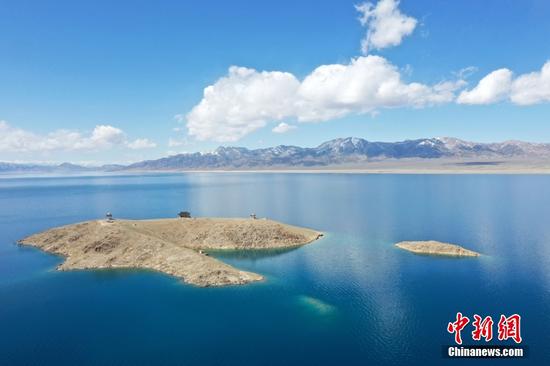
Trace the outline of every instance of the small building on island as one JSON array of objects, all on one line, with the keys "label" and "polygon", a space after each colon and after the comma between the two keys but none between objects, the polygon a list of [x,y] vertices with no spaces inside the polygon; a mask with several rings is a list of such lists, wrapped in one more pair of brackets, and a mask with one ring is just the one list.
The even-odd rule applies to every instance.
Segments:
[{"label": "small building on island", "polygon": [[191,216],[190,212],[186,211],[182,211],[178,213],[178,217],[183,218],[191,218]]}]

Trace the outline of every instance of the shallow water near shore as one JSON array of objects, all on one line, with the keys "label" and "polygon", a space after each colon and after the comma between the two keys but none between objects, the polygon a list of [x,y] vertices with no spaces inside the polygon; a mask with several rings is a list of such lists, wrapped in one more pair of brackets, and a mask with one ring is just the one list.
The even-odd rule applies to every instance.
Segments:
[{"label": "shallow water near shore", "polygon": [[[494,175],[369,175],[349,174],[199,173],[186,174],[0,179],[0,365],[326,365],[372,365],[509,364],[510,360],[451,360],[442,357],[442,348],[454,339],[445,329],[459,311],[469,316],[521,313],[523,344],[529,347],[529,358],[510,361],[522,364],[550,364],[550,270],[550,176]],[[209,253],[236,267],[265,275],[265,282],[227,288],[197,288],[160,273],[136,270],[54,271],[62,259],[33,248],[16,246],[17,239],[56,226],[99,218],[109,210],[117,217],[136,219],[173,217],[183,209],[197,216],[246,217],[251,213],[288,223],[320,230],[326,234],[320,241],[292,250],[267,252],[213,252]],[[483,254],[480,258],[456,259],[414,255],[393,247],[397,241],[431,239],[458,244]],[[463,334],[466,343],[472,343],[468,327]]]}]

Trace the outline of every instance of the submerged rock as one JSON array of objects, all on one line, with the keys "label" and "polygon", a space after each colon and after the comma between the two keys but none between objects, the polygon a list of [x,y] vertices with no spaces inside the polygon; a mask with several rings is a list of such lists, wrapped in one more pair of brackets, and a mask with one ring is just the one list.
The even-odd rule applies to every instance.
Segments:
[{"label": "submerged rock", "polygon": [[301,295],[300,297],[299,295],[299,300],[302,304],[306,305],[313,310],[320,314],[328,314],[334,312],[336,308],[332,305],[325,302],[320,299],[313,297],[305,295]]}]

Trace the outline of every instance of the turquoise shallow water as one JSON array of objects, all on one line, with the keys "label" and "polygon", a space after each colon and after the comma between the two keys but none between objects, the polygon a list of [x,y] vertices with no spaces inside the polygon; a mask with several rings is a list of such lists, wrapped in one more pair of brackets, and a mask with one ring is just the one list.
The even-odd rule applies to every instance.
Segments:
[{"label": "turquoise shallow water", "polygon": [[[287,174],[204,174],[92,177],[38,178],[0,178],[0,365],[365,365],[516,364],[550,365],[550,176]],[[15,246],[15,240],[50,227],[101,217],[107,211],[128,219],[172,217],[183,208],[198,216],[246,216],[250,213],[324,231],[328,235],[317,243],[293,250],[264,253],[228,252],[214,254],[235,266],[266,275],[266,282],[239,287],[201,289],[181,284],[175,279],[155,272],[127,270],[57,272],[53,270],[61,259],[32,248]],[[471,315],[521,314],[524,345],[529,346],[529,357],[521,360],[452,360],[442,358],[441,346],[453,343],[445,328],[458,311]],[[458,243],[487,255],[477,259],[451,259],[417,256],[394,248],[395,241],[432,239]]]}]

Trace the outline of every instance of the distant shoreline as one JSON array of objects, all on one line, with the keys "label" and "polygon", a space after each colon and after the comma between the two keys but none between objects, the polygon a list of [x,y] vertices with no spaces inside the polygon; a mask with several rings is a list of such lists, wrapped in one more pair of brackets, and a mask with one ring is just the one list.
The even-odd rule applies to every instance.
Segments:
[{"label": "distant shoreline", "polygon": [[52,173],[0,173],[0,179],[37,178],[92,177],[111,177],[122,176],[163,174],[167,175],[184,174],[292,174],[342,174],[365,175],[550,175],[550,169],[524,170],[498,169],[500,170],[440,170],[416,169],[412,170],[394,169],[329,169],[289,169],[281,170],[264,170],[154,170],[132,171],[110,172],[90,172],[66,174]]},{"label": "distant shoreline", "polygon": [[505,160],[457,159],[392,159],[386,160],[372,161],[366,164],[316,167],[306,168],[302,167],[258,168],[250,168],[242,169],[238,168],[200,169],[132,170],[125,170],[125,172],[145,173],[150,172],[163,173],[283,173],[342,174],[466,174],[531,174],[535,175],[550,174],[550,160]]},{"label": "distant shoreline", "polygon": [[405,175],[416,174],[436,175],[475,174],[536,175],[543,175],[550,174],[550,160],[536,160],[514,159],[507,160],[473,159],[440,159],[399,159],[375,160],[367,163],[305,167],[301,166],[293,167],[284,166],[274,167],[242,168],[238,167],[232,168],[225,167],[215,168],[198,168],[194,169],[186,168],[158,169],[126,169],[107,171],[96,170],[65,172],[61,171],[29,172],[20,171],[0,172],[0,178],[19,177],[53,177],[58,176],[62,177],[71,176],[113,176],[145,174],[218,173],[267,173],[290,174],[401,174]]},{"label": "distant shoreline", "polygon": [[230,173],[248,173],[252,174],[256,173],[283,174],[365,174],[382,175],[386,174],[403,175],[550,175],[550,169],[540,170],[508,170],[504,169],[498,170],[414,170],[389,169],[385,170],[355,169],[320,169],[316,170],[302,169],[294,169],[276,170],[272,169],[270,170],[162,170],[154,171],[150,170],[138,171],[128,171],[121,174],[106,174],[104,175],[145,174],[157,174],[161,173],[172,174],[213,173],[225,174]]}]

